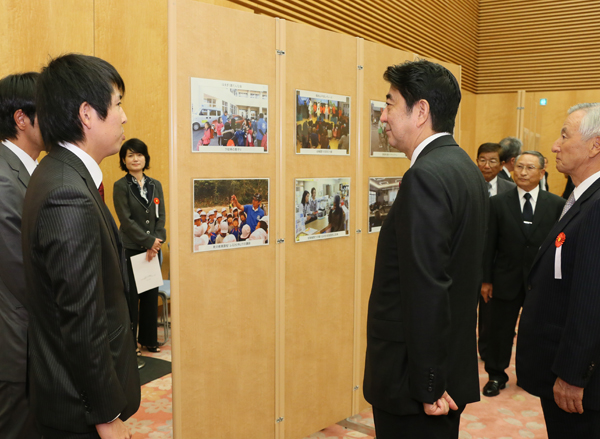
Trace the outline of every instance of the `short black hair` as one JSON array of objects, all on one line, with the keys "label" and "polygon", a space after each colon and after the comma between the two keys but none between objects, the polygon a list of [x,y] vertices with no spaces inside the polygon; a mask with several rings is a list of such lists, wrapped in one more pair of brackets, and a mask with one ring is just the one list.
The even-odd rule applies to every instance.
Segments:
[{"label": "short black hair", "polygon": [[530,151],[525,151],[521,153],[517,156],[516,161],[523,155],[528,154],[526,155],[531,155],[537,158],[540,165],[540,169],[544,169],[545,162],[545,158],[544,157],[541,153],[537,151],[529,150]]},{"label": "short black hair", "polygon": [[502,148],[500,144],[488,142],[483,144],[479,146],[477,153],[477,157],[479,157],[482,153],[497,152],[501,161],[504,161],[501,157]]},{"label": "short black hair", "polygon": [[123,171],[128,172],[128,170],[124,162],[124,160],[129,150],[133,151],[134,153],[138,153],[142,154],[145,158],[145,166],[143,169],[143,171],[150,168],[150,157],[147,146],[144,142],[137,138],[133,138],[128,140],[123,143],[119,152],[120,163],[120,167]]},{"label": "short black hair", "polygon": [[502,139],[499,143],[502,148],[502,153],[500,154],[501,160],[506,162],[513,158],[515,158],[521,153],[522,143],[518,138],[512,137],[507,137]]},{"label": "short black hair", "polygon": [[460,86],[452,73],[441,65],[425,60],[419,60],[388,67],[383,77],[394,88],[398,90],[406,102],[407,109],[410,113],[415,104],[421,100],[425,100],[429,103],[433,132],[453,132],[457,113],[461,98]]},{"label": "short black hair", "polygon": [[79,117],[79,110],[82,103],[87,102],[97,113],[103,121],[106,117],[111,103],[114,87],[124,96],[125,90],[125,85],[120,75],[112,65],[97,57],[78,54],[67,54],[54,59],[43,69],[39,78],[36,97],[38,118],[42,135],[44,142],[49,149],[61,142],[75,143],[84,140],[84,133],[82,123]]},{"label": "short black hair", "polygon": [[9,139],[13,139],[17,137],[17,127],[14,118],[14,113],[20,109],[30,120],[32,125],[35,125],[36,108],[35,97],[39,73],[35,72],[27,72],[29,73],[15,74],[7,76],[0,81],[0,140]]}]

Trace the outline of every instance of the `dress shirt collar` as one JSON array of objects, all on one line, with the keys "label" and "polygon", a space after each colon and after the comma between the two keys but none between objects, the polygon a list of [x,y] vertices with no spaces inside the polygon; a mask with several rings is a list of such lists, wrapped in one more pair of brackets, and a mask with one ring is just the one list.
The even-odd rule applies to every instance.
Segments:
[{"label": "dress shirt collar", "polygon": [[503,172],[510,178],[512,178],[511,175],[510,171],[505,167],[507,166],[503,166],[503,169],[500,171]]},{"label": "dress shirt collar", "polygon": [[490,196],[494,196],[498,194],[497,185],[498,179],[497,175],[495,178],[488,182],[489,192]]},{"label": "dress shirt collar", "polygon": [[7,148],[17,156],[28,172],[30,176],[37,166],[38,162],[32,158],[32,157],[19,147],[10,141],[8,140],[4,140],[3,143]]},{"label": "dress shirt collar", "polygon": [[539,194],[540,189],[539,185],[536,185],[536,187],[530,191],[528,192],[524,190],[517,186],[518,196],[519,194],[519,199],[521,207],[521,212],[522,210],[526,200],[525,201],[524,196],[527,192],[531,195],[530,202],[534,212],[535,208]]},{"label": "dress shirt collar", "polygon": [[451,135],[450,133],[446,132],[440,132],[442,133],[437,133],[430,136],[423,140],[417,147],[413,152],[411,159],[411,162],[410,167],[412,167],[416,161],[418,157],[425,147],[431,143],[434,140],[445,135]]},{"label": "dress shirt collar", "polygon": [[600,171],[599,171],[586,179],[576,187],[573,191],[575,201],[597,180],[600,178]]},{"label": "dress shirt collar", "polygon": [[101,170],[99,166],[92,157],[80,148],[73,144],[66,142],[60,142],[59,145],[70,151],[78,157],[83,163],[90,174],[97,189],[102,182],[103,175]]}]

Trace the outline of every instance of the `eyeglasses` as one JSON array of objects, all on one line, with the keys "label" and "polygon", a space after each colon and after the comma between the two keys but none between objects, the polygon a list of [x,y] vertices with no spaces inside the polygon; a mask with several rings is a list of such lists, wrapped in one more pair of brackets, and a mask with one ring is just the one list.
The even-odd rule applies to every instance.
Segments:
[{"label": "eyeglasses", "polygon": [[488,160],[484,158],[479,158],[477,161],[479,165],[485,166],[483,165],[488,164],[491,166],[494,166],[500,163],[499,162],[497,159],[492,159]]},{"label": "eyeglasses", "polygon": [[533,165],[527,166],[521,165],[519,164],[515,166],[516,171],[521,172],[525,169],[528,173],[537,170],[542,169]]}]

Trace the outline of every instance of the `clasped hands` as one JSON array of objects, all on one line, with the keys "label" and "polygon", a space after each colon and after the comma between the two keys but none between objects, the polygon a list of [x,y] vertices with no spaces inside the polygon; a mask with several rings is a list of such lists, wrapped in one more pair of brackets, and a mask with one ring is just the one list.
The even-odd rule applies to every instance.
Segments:
[{"label": "clasped hands", "polygon": [[453,410],[458,410],[458,406],[446,391],[441,398],[436,401],[432,404],[427,403],[423,403],[424,410],[426,415],[434,416],[447,415],[450,409]]},{"label": "clasped hands", "polygon": [[151,248],[147,250],[146,260],[149,262],[157,255],[161,248],[162,243],[163,241],[157,238],[156,238]]},{"label": "clasped hands", "polygon": [[559,377],[558,377],[553,388],[554,398],[557,405],[563,410],[569,413],[577,413],[581,414],[584,412],[582,403],[584,388],[574,386],[566,382]]}]

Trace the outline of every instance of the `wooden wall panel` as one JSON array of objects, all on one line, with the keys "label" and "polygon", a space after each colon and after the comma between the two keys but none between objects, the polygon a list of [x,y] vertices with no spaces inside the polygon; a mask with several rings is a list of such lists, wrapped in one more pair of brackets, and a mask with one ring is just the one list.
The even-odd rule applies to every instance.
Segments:
[{"label": "wooden wall panel", "polygon": [[458,127],[460,131],[460,146],[468,153],[471,158],[476,159],[476,152],[479,145],[476,142],[476,136],[478,119],[477,114],[477,103],[479,96],[466,90],[462,90],[462,97],[460,111],[460,123]]},{"label": "wooden wall panel", "polygon": [[[360,208],[354,200],[356,186],[355,169],[357,121],[356,77],[357,67],[356,43],[354,38],[305,25],[286,22],[286,110],[284,114],[286,127],[286,181],[280,183],[288,196],[285,208],[286,229],[285,350],[285,438],[296,439],[320,430],[351,415],[353,358],[354,258],[356,219],[355,209]],[[294,134],[295,130],[296,89],[351,96],[350,156],[295,155]],[[294,199],[296,178],[330,178],[350,176],[350,236],[309,242],[295,243],[295,220]]]},{"label": "wooden wall panel", "polygon": [[418,2],[407,0],[388,2],[382,0],[354,1],[331,0],[325,3],[315,0],[232,0],[233,2],[247,7],[261,14],[307,24],[324,29],[360,37],[396,48],[443,60],[463,67],[463,88],[476,93],[477,80],[478,0],[460,0],[456,1],[434,0],[427,2]]},{"label": "wooden wall panel", "polygon": [[[275,246],[276,227],[270,226],[270,245],[254,248],[192,253],[192,178],[270,178],[270,200],[275,199],[278,189],[276,179],[276,137],[269,137],[269,154],[235,154],[191,153],[191,96],[190,77],[228,80],[269,85],[269,111],[275,110],[275,20],[188,0],[178,0],[170,10],[170,54],[174,94],[171,98],[173,116],[172,151],[172,180],[177,186],[174,204],[170,210],[173,216],[177,215],[176,236],[172,236],[172,250],[176,255],[177,265],[173,267],[173,320],[177,322],[173,336],[175,355],[173,365],[175,438],[211,437],[232,438],[251,436],[263,438],[275,436]],[[252,50],[240,50],[240,45],[247,40],[248,27],[234,24],[248,22],[248,16],[252,21]],[[269,209],[270,225],[278,221],[276,211]],[[277,132],[274,118],[269,118],[269,132]],[[216,45],[220,49],[203,52],[197,49]],[[220,38],[226,28],[228,38]]]},{"label": "wooden wall panel", "polygon": [[600,0],[570,0],[566,1],[544,0],[479,0],[479,39],[477,92],[482,93],[492,93],[522,90],[531,91],[554,90],[579,90],[600,88],[600,53],[597,49],[600,39],[597,23],[600,18]]},{"label": "wooden wall panel", "polygon": [[76,52],[90,55],[94,54],[94,0],[47,0],[43,1],[25,0],[0,0],[0,7],[2,22],[0,29],[0,78],[12,73],[31,71],[39,71],[51,58],[67,52]]},{"label": "wooden wall panel", "polygon": [[363,190],[363,196],[356,204],[364,211],[363,220],[359,227],[362,231],[358,238],[362,241],[361,264],[356,268],[362,272],[360,288],[361,293],[360,324],[360,338],[359,383],[359,411],[369,407],[363,396],[363,389],[364,365],[366,349],[366,328],[368,305],[373,279],[377,243],[380,233],[368,233],[368,209],[369,177],[390,177],[401,176],[409,169],[410,161],[406,158],[388,158],[370,157],[370,100],[385,101],[390,86],[382,77],[388,66],[406,61],[414,60],[413,54],[370,42],[364,41],[364,93],[362,105],[365,110],[362,116],[363,131],[361,136],[362,152],[359,163],[362,168],[363,179],[360,183]]},{"label": "wooden wall panel", "polygon": [[502,93],[500,94],[491,94],[477,95],[476,110],[476,131],[473,157],[476,158],[476,150],[482,143],[491,142],[498,142],[504,137],[516,135],[517,121],[517,93]]},{"label": "wooden wall panel", "polygon": [[[125,83],[126,92],[123,101],[123,107],[128,119],[124,127],[126,138],[139,138],[147,144],[151,158],[150,169],[145,171],[147,175],[160,181],[165,195],[165,203],[168,209],[170,200],[169,193],[168,105],[167,34],[167,3],[162,0],[133,0],[125,2],[117,0],[95,0],[95,55],[111,63],[119,72]],[[125,175],[119,166],[118,154],[104,160],[101,165],[105,186],[106,202],[118,224],[118,219],[112,203],[113,183]],[[169,275],[169,235],[170,217],[167,213],[167,242],[163,247],[163,275],[166,279]]]}]

